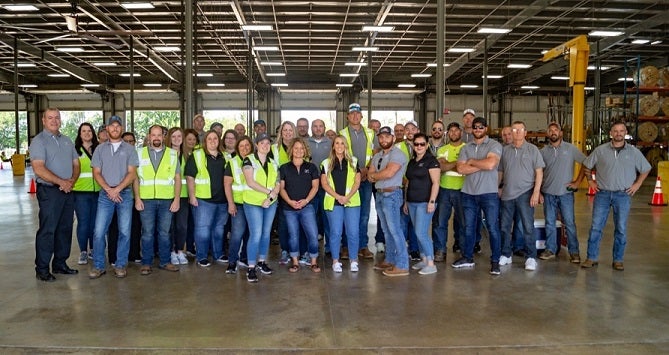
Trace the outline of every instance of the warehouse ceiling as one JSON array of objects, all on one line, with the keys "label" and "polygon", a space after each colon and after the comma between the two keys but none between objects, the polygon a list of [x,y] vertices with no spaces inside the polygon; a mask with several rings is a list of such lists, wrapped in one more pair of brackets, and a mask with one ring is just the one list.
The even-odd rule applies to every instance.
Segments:
[{"label": "warehouse ceiling", "polygon": [[[353,84],[354,88],[366,88],[369,74],[374,89],[397,89],[400,84],[416,85],[417,90],[434,91],[436,78],[437,26],[437,0],[413,1],[216,1],[193,1],[193,67],[197,89],[246,89],[249,75],[258,89],[271,84],[288,84],[289,89],[338,89],[337,84]],[[579,35],[589,35],[591,65],[599,58],[603,67],[601,87],[606,92],[621,90],[625,63],[635,68],[637,55],[643,64],[666,66],[669,49],[669,0],[458,0],[445,2],[444,76],[446,93],[481,93],[484,59],[487,55],[490,92],[515,92],[523,85],[539,86],[541,90],[565,90],[568,82],[550,77],[568,75],[567,63],[562,57],[546,63],[541,62],[542,51],[555,47]],[[138,1],[43,0],[39,1],[3,1],[0,13],[0,89],[11,90],[17,77],[20,85],[34,84],[37,88],[22,87],[25,91],[81,89],[81,84],[100,85],[95,90],[128,90],[132,69],[135,89],[181,90],[184,80],[186,48],[185,7],[182,1],[150,1],[147,9],[132,8]],[[620,36],[596,37],[588,34],[595,30],[621,31]],[[477,32],[484,27],[511,30],[505,34],[484,34]],[[363,31],[363,26],[386,26],[389,32]],[[270,30],[243,30],[242,25],[266,25]],[[473,53],[453,53],[452,48],[471,48]],[[373,46],[377,51],[355,51],[354,47]],[[14,10],[7,5],[30,5],[34,8]],[[18,77],[14,67],[15,48],[18,48]],[[509,68],[509,64],[529,64],[530,68]],[[593,86],[593,69],[589,74],[587,86]],[[349,65],[369,61],[371,57],[371,66]],[[479,85],[467,90],[460,85]]]}]

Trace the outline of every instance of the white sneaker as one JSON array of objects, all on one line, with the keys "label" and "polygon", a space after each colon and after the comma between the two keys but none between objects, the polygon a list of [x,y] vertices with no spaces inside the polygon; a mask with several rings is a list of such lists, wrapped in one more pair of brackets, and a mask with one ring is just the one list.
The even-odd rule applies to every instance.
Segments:
[{"label": "white sneaker", "polygon": [[83,265],[88,264],[88,255],[87,251],[82,251],[80,254],[79,260],[78,261],[78,265]]},{"label": "white sneaker", "polygon": [[376,243],[375,248],[376,246],[376,252],[379,253],[384,253],[385,251],[385,244],[383,243]]},{"label": "white sneaker", "polygon": [[358,262],[354,261],[352,263],[351,261],[350,268],[351,272],[358,272],[359,270],[359,266]]},{"label": "white sneaker", "polygon": [[178,258],[177,253],[173,252],[171,252],[170,258],[171,264],[175,265],[179,265],[179,262]]},{"label": "white sneaker", "polygon": [[414,270],[420,270],[427,266],[427,263],[423,261],[421,261],[410,267]]},{"label": "white sneaker", "polygon": [[502,255],[499,260],[499,265],[502,266],[507,265],[511,265],[512,263],[512,257],[507,257]]},{"label": "white sneaker", "polygon": [[536,268],[537,264],[535,259],[533,258],[528,258],[525,263],[525,270],[532,271],[536,270]]},{"label": "white sneaker", "polygon": [[332,265],[333,272],[334,271],[336,273],[341,273],[342,271],[342,264],[339,262],[337,262]]},{"label": "white sneaker", "polygon": [[188,264],[188,260],[186,256],[183,252],[184,251],[179,251],[177,254],[177,259],[179,263],[179,264],[184,265]]}]

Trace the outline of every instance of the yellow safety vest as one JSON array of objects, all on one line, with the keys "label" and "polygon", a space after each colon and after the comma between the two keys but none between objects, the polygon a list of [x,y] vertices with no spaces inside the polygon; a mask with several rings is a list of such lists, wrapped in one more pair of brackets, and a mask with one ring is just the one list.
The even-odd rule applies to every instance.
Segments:
[{"label": "yellow safety vest", "polygon": [[[440,182],[440,187],[442,188],[454,190],[460,190],[464,183],[465,176],[460,174],[455,171],[449,171],[441,173]],[[465,145],[464,143],[456,147],[449,144],[443,146],[438,149],[437,154],[437,158],[441,158],[445,159],[449,163],[457,161],[459,154],[461,150]]]},{"label": "yellow safety vest", "polygon": [[166,147],[158,167],[157,172],[154,168],[149,155],[149,147],[144,147],[140,149],[139,160],[139,166],[137,170],[139,186],[139,194],[141,199],[173,199],[175,195],[174,193],[175,177],[177,173],[178,157],[177,153],[173,148]]},{"label": "yellow safety vest", "polygon": [[232,185],[233,199],[236,204],[242,204],[244,201],[244,190],[248,188],[242,170],[243,161],[239,155],[235,155],[237,156],[231,158],[228,163],[232,174],[233,181]]},{"label": "yellow safety vest", "polygon": [[[347,169],[346,188],[346,194],[347,196],[350,192],[355,180],[356,169],[351,168],[351,164],[346,164]],[[334,209],[335,202],[335,198],[327,192],[324,197],[324,203],[323,201],[324,210],[331,211]],[[330,186],[334,191],[335,187],[334,182],[330,171],[328,171],[329,167],[329,158],[326,158],[321,165],[327,176]],[[360,200],[359,191],[356,191],[349,201],[349,204],[344,207],[357,207],[361,204]],[[353,157],[351,162],[353,166],[357,166],[357,158]]]},{"label": "yellow safety vest", "polygon": [[182,198],[188,198],[188,194],[187,181],[185,175],[185,171],[186,159],[184,155],[182,155],[181,158],[181,180],[182,184],[180,196]]},{"label": "yellow safety vest", "polygon": [[203,149],[196,149],[193,153],[195,163],[198,171],[195,177],[195,195],[197,198],[206,199],[211,198],[211,183],[209,174],[207,168],[207,160],[206,155]]},{"label": "yellow safety vest", "polygon": [[73,191],[82,192],[96,192],[100,191],[101,187],[94,179],[92,173],[91,161],[87,154],[83,153],[79,156],[80,169],[80,173],[78,178],[73,187]]},{"label": "yellow safety vest", "polygon": [[281,166],[286,163],[290,161],[289,155],[281,144],[279,147],[279,143],[276,143],[271,146],[272,152],[275,161],[278,162],[278,165]]},{"label": "yellow safety vest", "polygon": [[[278,177],[278,166],[275,160],[268,158],[268,172],[266,174],[259,160],[254,155],[250,155],[247,157],[251,162],[254,170],[253,175],[254,180],[260,185],[269,189],[273,189],[275,187]],[[243,190],[243,202],[250,205],[261,206],[263,202],[267,197],[267,193],[259,192],[249,187]],[[277,198],[272,203],[276,202]]]},{"label": "yellow safety vest", "polygon": [[[374,131],[361,126],[362,130],[367,138],[367,148],[365,154],[365,166],[368,166],[372,158],[373,153],[373,149]],[[354,157],[352,141],[350,134],[350,127],[346,127],[340,130],[339,134],[345,137],[348,143],[349,154]]]}]

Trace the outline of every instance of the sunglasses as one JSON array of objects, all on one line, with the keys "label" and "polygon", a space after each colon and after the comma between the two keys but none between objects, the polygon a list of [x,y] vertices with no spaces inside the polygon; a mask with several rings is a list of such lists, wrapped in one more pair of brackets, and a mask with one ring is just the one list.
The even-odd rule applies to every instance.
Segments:
[{"label": "sunglasses", "polygon": [[474,129],[486,129],[486,127],[482,125],[477,125],[472,127]]},{"label": "sunglasses", "polygon": [[424,147],[428,144],[426,142],[422,142],[416,143],[418,142],[414,142],[414,146],[419,147]]}]

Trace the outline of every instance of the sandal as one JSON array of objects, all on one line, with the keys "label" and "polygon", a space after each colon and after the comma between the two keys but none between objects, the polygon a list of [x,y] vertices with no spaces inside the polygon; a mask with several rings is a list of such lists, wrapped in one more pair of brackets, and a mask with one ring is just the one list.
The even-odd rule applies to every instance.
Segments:
[{"label": "sandal", "polygon": [[296,264],[292,265],[288,268],[289,272],[293,273],[298,272],[300,267],[299,268],[299,264],[295,265]]},{"label": "sandal", "polygon": [[317,265],[319,264],[312,264],[310,267],[312,272],[316,273],[320,273],[321,272],[321,268]]}]

